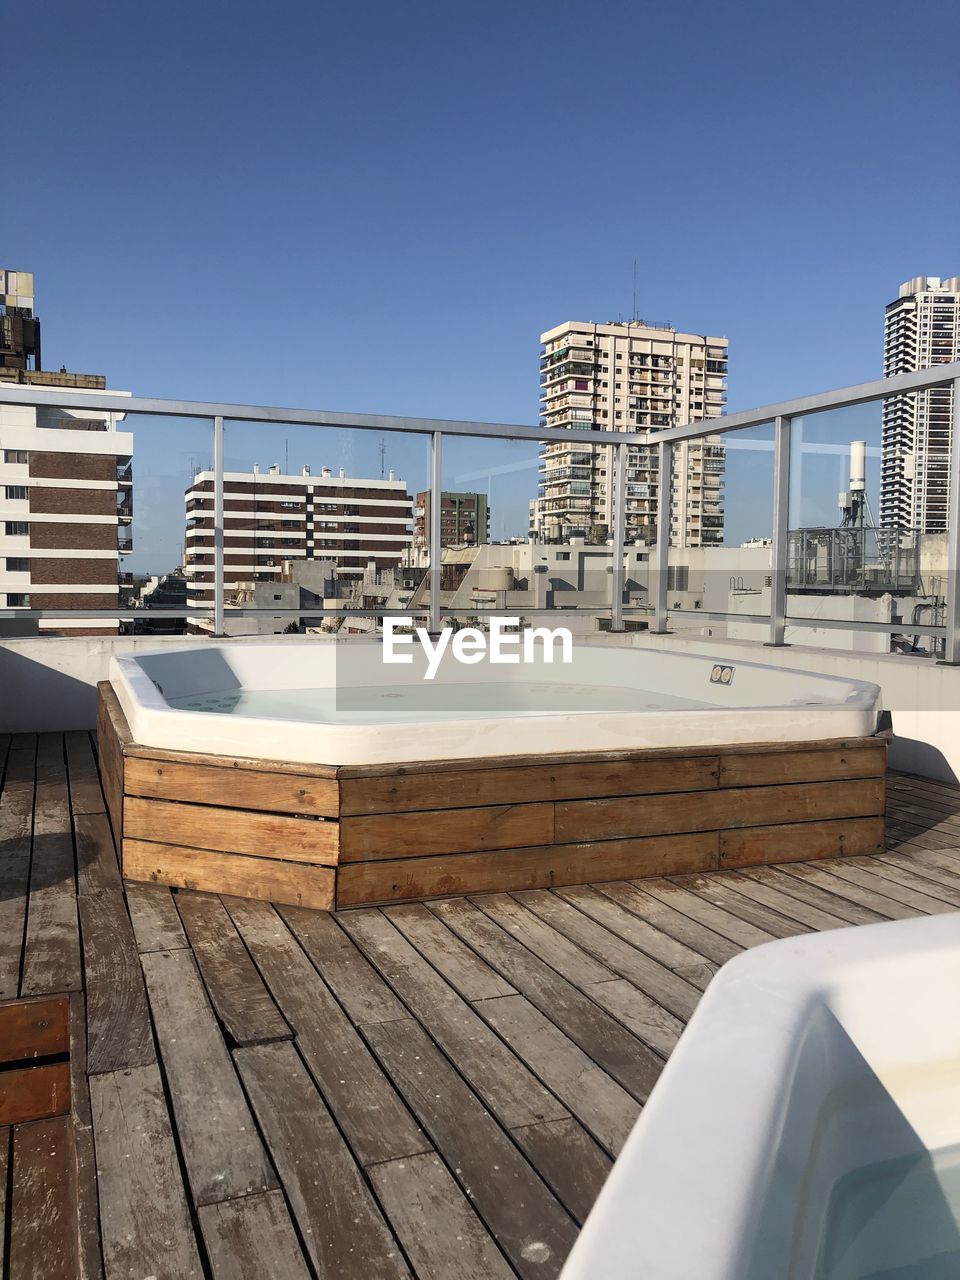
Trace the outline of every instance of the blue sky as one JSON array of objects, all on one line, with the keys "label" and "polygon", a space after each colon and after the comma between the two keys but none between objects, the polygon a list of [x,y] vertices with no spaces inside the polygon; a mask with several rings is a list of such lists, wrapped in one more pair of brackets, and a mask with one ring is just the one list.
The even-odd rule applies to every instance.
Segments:
[{"label": "blue sky", "polygon": [[[729,406],[732,410],[878,375],[884,305],[910,275],[959,273],[957,132],[960,92],[949,58],[960,34],[960,11],[946,0],[719,4],[694,2],[408,3],[109,3],[39,0],[3,6],[4,96],[16,122],[16,182],[6,182],[0,213],[0,260],[36,273],[47,366],[106,372],[112,385],[143,394],[525,422],[536,421],[538,332],[563,320],[628,317],[637,258],[640,316],[730,337]],[[195,427],[161,433],[138,427],[141,563],[170,562],[180,536],[178,500],[192,459],[205,462],[209,448]],[[284,445],[292,465],[305,460],[379,471],[377,442],[367,436],[321,456],[296,433]],[[495,533],[522,529],[531,471],[491,481]],[[751,484],[730,476],[731,539],[763,529]],[[387,441],[387,464],[420,485],[426,451]],[[478,445],[450,460],[447,482],[505,462]],[[235,460],[284,461],[280,442],[234,436]]]}]

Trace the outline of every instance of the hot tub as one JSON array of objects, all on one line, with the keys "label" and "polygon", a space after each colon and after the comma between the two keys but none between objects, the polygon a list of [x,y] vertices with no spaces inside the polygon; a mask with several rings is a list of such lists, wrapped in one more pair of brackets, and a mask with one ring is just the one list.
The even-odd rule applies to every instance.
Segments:
[{"label": "hot tub", "polygon": [[562,1272],[562,1280],[692,1280],[920,1280],[943,1280],[960,1274],[960,1020],[956,1013],[960,974],[960,913],[840,930],[766,944],[729,961],[710,985],[632,1132]]},{"label": "hot tub", "polygon": [[876,734],[880,694],[876,685],[660,651],[580,645],[571,664],[507,665],[446,663],[434,681],[423,680],[424,659],[404,668],[384,664],[377,644],[295,640],[208,645],[112,659],[110,682],[101,686],[100,751],[114,826],[121,836],[126,876],[316,906],[338,906],[709,870],[758,862],[875,853],[883,845],[885,738]]},{"label": "hot tub", "polygon": [[572,664],[461,665],[448,661],[435,681],[422,679],[424,663],[415,649],[412,667],[384,665],[379,644],[262,642],[192,648],[112,658],[110,678],[135,740],[145,745],[273,760],[364,765],[578,751],[582,752],[811,741],[869,736],[876,731],[880,690],[873,684],[748,663],[727,664],[696,655],[590,645],[575,646]]}]

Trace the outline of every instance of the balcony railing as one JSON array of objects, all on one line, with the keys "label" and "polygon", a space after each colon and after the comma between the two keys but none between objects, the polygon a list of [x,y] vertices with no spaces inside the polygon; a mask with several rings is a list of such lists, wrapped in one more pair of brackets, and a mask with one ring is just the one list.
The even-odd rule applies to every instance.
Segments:
[{"label": "balcony railing", "polygon": [[[431,630],[438,630],[451,610],[441,607],[441,507],[443,443],[449,437],[570,444],[569,428],[383,416],[121,396],[103,391],[86,391],[81,398],[69,389],[0,382],[0,403],[38,408],[206,420],[213,429],[213,468],[213,634],[224,634],[224,423],[248,422],[270,429],[289,425],[405,434],[428,439],[430,449],[429,604],[403,611],[428,617]],[[624,555],[627,524],[626,479],[631,451],[640,446],[658,453],[658,485],[660,493],[670,492],[675,446],[685,441],[701,441],[706,459],[723,458],[723,447],[712,443],[718,436],[774,424],[774,469],[772,489],[771,602],[767,618],[770,645],[783,645],[787,619],[786,609],[792,420],[941,387],[952,390],[954,423],[960,422],[960,361],[855,386],[678,426],[663,422],[664,430],[611,432],[588,428],[576,433],[578,445],[601,446],[613,453],[613,520],[609,540],[612,565],[609,610],[611,631],[624,630]],[[946,526],[947,583],[943,625],[910,623],[909,632],[943,638],[945,662],[960,666],[960,596],[957,569],[960,564],[960,430],[952,432],[948,475],[951,498]],[[669,616],[691,611],[668,608],[668,574],[672,504],[663,502],[657,505],[651,631],[666,632]],[[897,633],[904,624],[790,616],[792,627],[829,627]],[[73,619],[130,617],[131,610],[70,610]],[[385,612],[336,607],[310,610],[311,614],[383,616]],[[0,618],[57,617],[57,610],[0,610]],[[697,611],[698,619],[745,620],[740,613]],[[133,549],[130,526],[118,526],[118,545],[123,552]],[[197,609],[161,611],[172,617],[197,617]],[[582,498],[565,503],[567,511],[588,509]],[[270,615],[299,616],[304,610],[269,611]],[[708,358],[722,364],[726,353],[719,351]],[[664,357],[652,361],[663,368]]]}]

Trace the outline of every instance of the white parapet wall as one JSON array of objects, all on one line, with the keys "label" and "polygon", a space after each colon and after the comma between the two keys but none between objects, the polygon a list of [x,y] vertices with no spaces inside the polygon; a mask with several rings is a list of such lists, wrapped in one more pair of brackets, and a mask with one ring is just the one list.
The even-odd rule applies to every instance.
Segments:
[{"label": "white parapet wall", "polygon": [[641,632],[628,636],[605,636],[606,642],[661,647],[677,652],[691,652],[712,656],[726,664],[742,660],[872,682],[881,686],[884,709],[890,714],[894,736],[889,757],[890,767],[946,781],[960,781],[960,668],[940,665],[930,658],[900,654],[857,652],[797,645],[772,648],[753,641],[724,639],[675,633],[660,635]]}]

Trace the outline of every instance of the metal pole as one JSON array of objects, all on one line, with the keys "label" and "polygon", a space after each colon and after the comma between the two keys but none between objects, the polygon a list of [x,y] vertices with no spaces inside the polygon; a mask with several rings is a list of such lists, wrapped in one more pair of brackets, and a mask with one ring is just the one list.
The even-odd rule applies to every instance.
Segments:
[{"label": "metal pole", "polygon": [[225,630],[224,609],[224,424],[224,418],[218,415],[213,418],[214,526],[214,634],[219,637],[223,635]]},{"label": "metal pole", "polygon": [[960,665],[960,591],[958,587],[958,571],[960,567],[960,377],[953,384],[951,445],[948,488],[947,581],[945,622],[946,630],[943,665]]},{"label": "metal pole", "polygon": [[785,646],[787,566],[787,552],[788,548],[791,452],[791,418],[779,415],[775,420],[775,442],[771,568],[770,626],[767,645],[777,647]]},{"label": "metal pole", "polygon": [[442,627],[440,594],[442,553],[441,538],[442,477],[442,432],[434,431],[431,435],[431,475],[430,498],[429,547],[429,615],[428,628],[431,634],[437,634]]},{"label": "metal pole", "polygon": [[660,440],[659,445],[659,460],[656,555],[654,584],[655,594],[654,633],[663,635],[667,630],[668,574],[671,524],[673,445],[668,441]]},{"label": "metal pole", "polygon": [[612,561],[611,584],[611,632],[620,632],[624,631],[623,618],[624,556],[626,521],[625,499],[626,493],[626,474],[628,461],[627,444],[620,441],[613,449],[614,467]]}]

